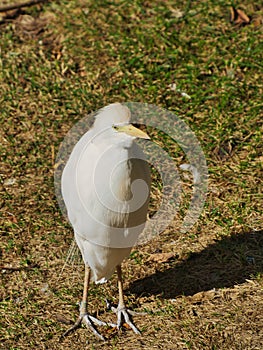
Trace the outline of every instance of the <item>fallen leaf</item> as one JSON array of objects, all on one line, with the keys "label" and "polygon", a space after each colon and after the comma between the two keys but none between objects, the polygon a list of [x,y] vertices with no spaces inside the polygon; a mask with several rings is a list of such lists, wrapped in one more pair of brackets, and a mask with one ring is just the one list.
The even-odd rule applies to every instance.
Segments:
[{"label": "fallen leaf", "polygon": [[67,325],[73,324],[71,323],[73,322],[64,316],[65,315],[59,314],[55,314],[54,317],[56,320],[57,321],[61,323],[63,323]]},{"label": "fallen leaf", "polygon": [[239,9],[237,9],[238,19],[237,17],[236,24],[239,20],[240,23],[249,23],[250,21],[249,17],[244,13],[245,12]]},{"label": "fallen leaf", "polygon": [[263,23],[263,16],[259,16],[261,15],[258,16],[254,18],[253,17],[252,23],[253,21],[253,25],[257,27],[262,25]]},{"label": "fallen leaf", "polygon": [[123,323],[123,327],[127,329],[130,329],[130,327],[127,323]]},{"label": "fallen leaf", "polygon": [[250,23],[250,19],[243,10],[237,9],[233,7],[231,7],[230,10],[230,21],[235,24],[238,25],[245,25]]},{"label": "fallen leaf", "polygon": [[172,259],[173,257],[174,259],[174,254],[170,252],[171,253],[159,253],[151,254],[151,256],[146,260],[148,261],[152,261],[162,263],[166,262]]},{"label": "fallen leaf", "polygon": [[230,21],[233,22],[234,22],[236,15],[236,9],[235,11],[234,7],[230,7]]},{"label": "fallen leaf", "polygon": [[197,293],[192,296],[191,299],[193,303],[200,303],[204,301],[208,301],[209,300],[214,299],[216,293],[215,290],[211,290],[204,292],[205,291],[199,292]]}]

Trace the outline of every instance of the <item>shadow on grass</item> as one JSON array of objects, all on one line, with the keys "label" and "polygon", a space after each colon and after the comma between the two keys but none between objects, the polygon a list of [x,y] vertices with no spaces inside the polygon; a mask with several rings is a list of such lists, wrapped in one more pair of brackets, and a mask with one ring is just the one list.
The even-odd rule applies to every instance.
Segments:
[{"label": "shadow on grass", "polygon": [[136,281],[130,285],[129,292],[138,295],[159,295],[164,298],[170,299],[182,295],[193,295],[198,292],[209,290],[215,288],[233,287],[234,285],[243,283],[252,276],[263,271],[263,230],[251,233],[234,234],[230,237],[223,238],[215,243],[210,245],[201,252],[191,254],[187,260],[178,263],[166,270],[161,272],[159,271],[145,278]]}]

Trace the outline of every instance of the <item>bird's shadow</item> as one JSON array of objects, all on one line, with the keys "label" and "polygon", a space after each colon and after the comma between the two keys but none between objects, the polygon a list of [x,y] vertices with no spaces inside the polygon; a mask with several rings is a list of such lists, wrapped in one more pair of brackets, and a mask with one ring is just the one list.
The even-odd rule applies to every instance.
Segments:
[{"label": "bird's shadow", "polygon": [[200,252],[191,254],[187,259],[181,262],[172,262],[173,266],[170,264],[169,268],[163,271],[157,271],[153,274],[141,279],[134,281],[129,287],[129,292],[138,296],[160,295],[160,297],[167,299],[174,298],[181,295],[193,295],[198,292],[210,290],[214,288],[218,288],[233,287],[234,285],[241,284],[251,277],[263,272],[263,231],[256,231],[256,232],[236,234],[229,237],[225,237],[213,243]]}]

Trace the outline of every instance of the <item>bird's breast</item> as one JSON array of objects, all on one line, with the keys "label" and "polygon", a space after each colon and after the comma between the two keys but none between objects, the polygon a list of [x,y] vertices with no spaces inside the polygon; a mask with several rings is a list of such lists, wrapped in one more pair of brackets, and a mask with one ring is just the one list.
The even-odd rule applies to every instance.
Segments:
[{"label": "bird's breast", "polygon": [[77,235],[98,245],[116,247],[131,247],[135,243],[138,236],[142,231],[145,223],[148,205],[148,190],[143,198],[142,184],[149,182],[148,172],[143,167],[140,160],[130,157],[127,149],[122,149],[111,147],[100,149],[93,147],[88,147],[79,157],[70,170],[70,164],[65,172],[65,178],[69,178],[67,172],[72,175],[71,186],[67,207],[70,220]]}]

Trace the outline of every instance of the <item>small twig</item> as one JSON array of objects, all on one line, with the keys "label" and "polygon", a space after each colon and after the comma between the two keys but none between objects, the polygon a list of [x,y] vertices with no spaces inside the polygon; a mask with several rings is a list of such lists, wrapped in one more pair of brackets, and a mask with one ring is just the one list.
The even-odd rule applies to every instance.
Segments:
[{"label": "small twig", "polygon": [[5,271],[5,270],[14,271],[28,270],[38,267],[40,267],[36,264],[32,264],[34,265],[26,266],[17,267],[7,266],[0,266],[0,270]]},{"label": "small twig", "polygon": [[0,12],[5,12],[10,10],[19,9],[25,7],[27,7],[35,5],[39,3],[47,2],[49,0],[31,0],[21,3],[14,4],[2,6],[0,8]]}]

